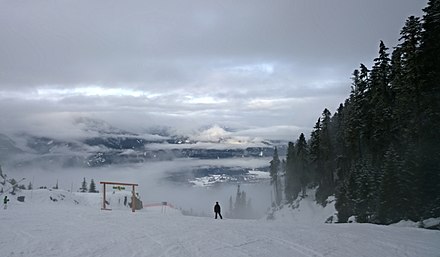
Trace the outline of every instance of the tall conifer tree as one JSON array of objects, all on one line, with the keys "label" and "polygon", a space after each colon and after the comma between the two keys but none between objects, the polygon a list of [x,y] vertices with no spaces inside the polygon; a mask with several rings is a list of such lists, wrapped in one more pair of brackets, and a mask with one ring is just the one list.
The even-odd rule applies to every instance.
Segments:
[{"label": "tall conifer tree", "polygon": [[280,205],[282,197],[282,191],[280,178],[280,174],[281,162],[278,155],[278,151],[276,147],[275,147],[273,155],[273,159],[270,162],[270,169],[271,183],[274,187],[275,205]]}]

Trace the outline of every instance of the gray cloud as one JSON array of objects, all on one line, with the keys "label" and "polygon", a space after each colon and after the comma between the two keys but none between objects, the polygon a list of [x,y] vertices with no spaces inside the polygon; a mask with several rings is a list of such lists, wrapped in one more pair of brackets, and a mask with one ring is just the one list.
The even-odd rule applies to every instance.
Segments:
[{"label": "gray cloud", "polygon": [[79,1],[60,3],[20,2],[3,2],[1,29],[2,35],[1,56],[2,83],[42,84],[138,82],[165,80],[187,76],[185,68],[217,66],[223,61],[235,63],[241,59],[244,63],[277,60],[286,60],[300,65],[339,64],[348,61],[368,61],[375,53],[377,42],[381,39],[393,44],[398,35],[399,30],[407,16],[414,13],[418,14],[426,1],[367,1],[297,1],[279,0],[274,2],[260,1],[242,1],[238,3],[231,1],[170,1],[166,2],[140,1],[119,2],[115,1]]},{"label": "gray cloud", "polygon": [[310,128],[324,107],[335,109],[348,94],[350,86],[350,73],[361,62],[369,64],[376,55],[378,42],[382,39],[391,47],[396,44],[399,32],[407,16],[420,14],[427,0],[354,1],[350,0],[327,1],[323,0],[231,1],[81,1],[64,2],[33,2],[0,1],[0,99],[2,128],[18,126],[25,128],[35,125],[38,119],[57,124],[57,117],[74,116],[92,116],[105,119],[121,126],[130,126],[140,129],[147,123],[165,124],[187,128],[207,124],[224,124],[259,133],[267,128],[289,126],[297,128]]}]

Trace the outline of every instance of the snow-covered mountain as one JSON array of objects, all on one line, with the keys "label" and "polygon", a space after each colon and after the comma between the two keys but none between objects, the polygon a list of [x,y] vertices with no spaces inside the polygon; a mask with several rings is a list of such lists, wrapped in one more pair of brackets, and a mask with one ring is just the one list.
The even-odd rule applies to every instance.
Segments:
[{"label": "snow-covered mountain", "polygon": [[[71,125],[66,133],[20,132],[13,134],[0,134],[0,165],[6,165],[10,167],[50,167],[55,166],[63,168],[82,167],[100,167],[112,165],[127,165],[139,163],[162,161],[171,161],[179,159],[214,160],[264,159],[270,158],[273,154],[274,146],[278,146],[278,151],[282,155],[285,148],[286,142],[273,142],[259,138],[253,138],[235,134],[233,130],[216,125],[199,129],[190,133],[184,134],[173,128],[157,126],[145,129],[141,132],[133,132],[115,127],[101,120],[86,118],[78,118],[73,120]],[[259,180],[263,177],[248,173],[252,170],[266,172],[270,162],[266,161],[264,165],[258,167],[213,165],[203,164],[199,167],[178,171],[185,172],[185,181],[195,185],[210,185],[220,182],[254,182]],[[169,174],[169,180],[181,182],[182,174]]]},{"label": "snow-covered mountain", "polygon": [[12,157],[26,156],[22,159],[22,163],[42,162],[46,161],[57,162],[64,166],[78,165],[97,166],[112,164],[141,162],[177,158],[200,158],[204,159],[271,156],[274,144],[268,141],[240,136],[235,136],[219,126],[215,126],[186,135],[178,134],[170,128],[162,127],[154,127],[145,130],[145,133],[136,133],[114,127],[103,121],[86,118],[79,118],[74,120],[73,125],[77,131],[76,136],[67,138],[57,135],[35,135],[30,132],[10,135],[0,134],[0,152],[2,156],[2,161],[6,161]]},{"label": "snow-covered mountain", "polygon": [[0,161],[5,161],[8,159],[21,154],[24,152],[19,148],[18,148],[13,140],[9,137],[5,135],[1,134],[0,135]]}]

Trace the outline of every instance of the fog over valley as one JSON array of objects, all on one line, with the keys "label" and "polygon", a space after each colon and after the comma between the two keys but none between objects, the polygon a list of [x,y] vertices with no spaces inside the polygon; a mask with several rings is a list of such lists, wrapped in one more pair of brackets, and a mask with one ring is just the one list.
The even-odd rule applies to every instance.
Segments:
[{"label": "fog over valley", "polygon": [[67,190],[78,191],[84,178],[90,183],[92,178],[98,185],[100,191],[99,181],[119,181],[139,184],[138,192],[145,204],[167,201],[179,208],[193,212],[198,215],[208,215],[211,211],[213,202],[218,201],[225,204],[225,210],[231,196],[235,197],[235,193],[239,184],[252,200],[253,208],[258,215],[263,215],[271,203],[268,167],[275,146],[284,147],[285,141],[273,141],[255,137],[244,136],[217,125],[203,127],[188,134],[169,127],[157,127],[147,128],[140,134],[117,128],[104,121],[87,118],[72,119],[71,127],[63,126],[69,133],[57,133],[59,128],[54,127],[52,136],[48,131],[27,132],[18,130],[9,134],[0,134],[0,158],[3,169],[15,178],[26,178],[22,184],[32,183],[35,188],[44,187],[52,188],[58,183],[58,187]]}]

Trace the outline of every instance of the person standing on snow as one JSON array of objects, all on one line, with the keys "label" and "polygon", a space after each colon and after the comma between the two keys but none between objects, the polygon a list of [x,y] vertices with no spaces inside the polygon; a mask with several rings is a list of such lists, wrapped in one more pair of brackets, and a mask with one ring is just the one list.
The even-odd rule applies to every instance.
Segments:
[{"label": "person standing on snow", "polygon": [[220,206],[218,202],[217,201],[214,207],[215,217],[215,219],[217,219],[217,215],[219,215],[220,219],[222,219],[221,210]]},{"label": "person standing on snow", "polygon": [[7,204],[9,200],[5,194],[4,201],[4,209],[7,209]]}]

